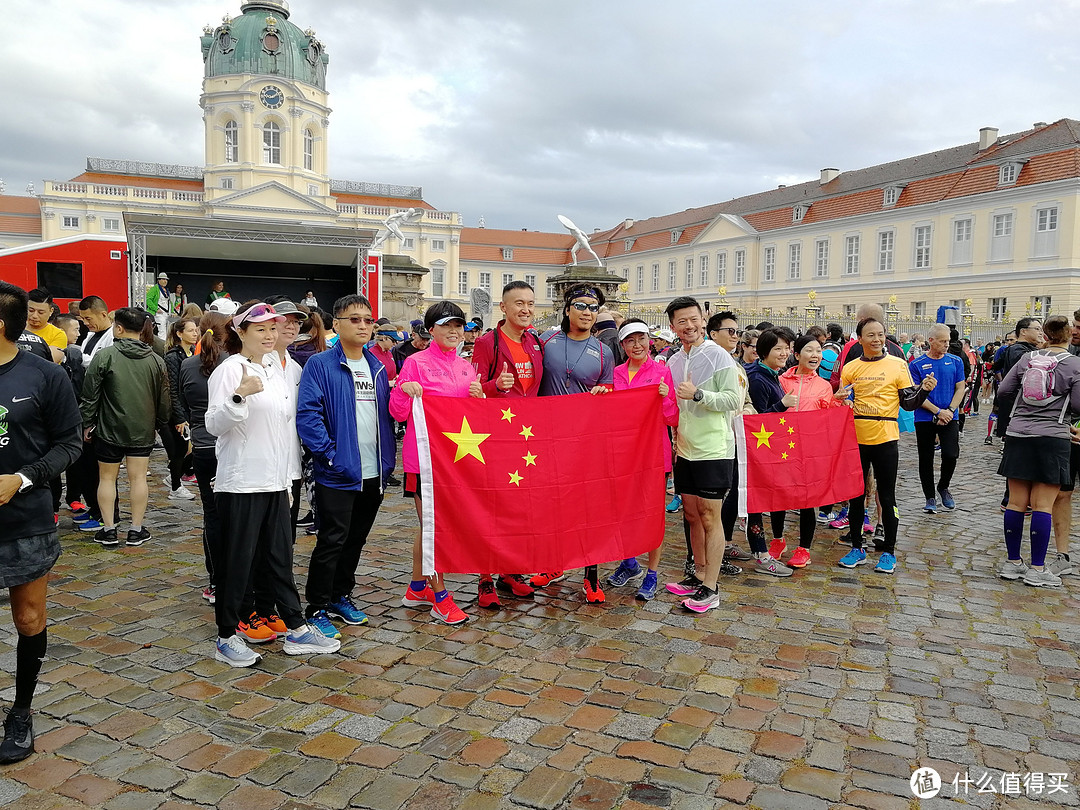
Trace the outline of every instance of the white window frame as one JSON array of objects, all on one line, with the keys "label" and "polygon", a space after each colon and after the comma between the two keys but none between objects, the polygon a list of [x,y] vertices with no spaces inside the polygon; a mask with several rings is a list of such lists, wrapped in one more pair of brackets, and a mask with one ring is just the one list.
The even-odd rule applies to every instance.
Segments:
[{"label": "white window frame", "polygon": [[973,260],[973,242],[974,218],[970,216],[956,217],[952,222],[952,237],[950,249],[950,265],[962,265],[971,264]]},{"label": "white window frame", "polygon": [[672,230],[670,234],[671,243],[672,245],[677,244],[682,234],[682,230]]},{"label": "white window frame", "polygon": [[891,207],[896,205],[903,190],[904,186],[891,186],[885,188],[883,191],[883,207]]},{"label": "white window frame", "polygon": [[102,232],[120,232],[120,224],[121,220],[118,218],[112,218],[106,217],[102,219]]},{"label": "white window frame", "polygon": [[239,162],[239,132],[238,123],[234,120],[228,120],[224,126],[224,163],[235,163]]},{"label": "white window frame", "polygon": [[1005,262],[1012,261],[1014,257],[1014,238],[1016,222],[1015,212],[1010,208],[1009,210],[998,210],[991,212],[990,221],[990,247],[988,261],[995,262]]},{"label": "white window frame", "polygon": [[431,283],[432,297],[441,299],[445,297],[444,293],[445,281],[445,267],[434,265],[431,268]]},{"label": "white window frame", "polygon": [[1000,321],[1004,320],[1004,313],[1008,310],[1007,297],[988,298],[988,314],[989,318],[996,321]]},{"label": "white window frame", "polygon": [[[1052,296],[1048,295],[1032,296],[1030,300],[1032,316],[1040,319],[1044,319],[1049,316],[1052,303]],[[1036,306],[1037,302],[1040,305],[1037,310]]]},{"label": "white window frame", "polygon": [[685,289],[689,290],[693,289],[694,263],[693,257],[688,257],[685,261]]},{"label": "white window frame", "polygon": [[849,318],[854,316],[856,312],[856,305],[848,303],[843,305],[843,316]]},{"label": "white window frame", "polygon": [[81,228],[81,218],[76,215],[62,215],[61,225],[62,229],[77,230]]},{"label": "white window frame", "polygon": [[637,282],[637,293],[644,293],[644,266],[639,264],[636,268]]},{"label": "white window frame", "polygon": [[235,186],[235,179],[232,177],[220,177],[220,188],[224,190],[234,190]]},{"label": "white window frame", "polygon": [[776,277],[776,248],[774,244],[763,248],[763,281],[768,282],[774,282]]},{"label": "white window frame", "polygon": [[787,276],[788,280],[801,280],[801,242],[794,242],[789,243],[788,272]]},{"label": "white window frame", "polygon": [[492,279],[492,275],[490,272],[482,271],[478,275],[478,281],[479,279],[478,287],[490,293],[491,291]]},{"label": "white window frame", "polygon": [[535,291],[537,282],[537,276],[534,274],[524,274],[524,282],[527,284]]},{"label": "white window frame", "polygon": [[303,165],[305,170],[314,171],[315,151],[315,138],[314,134],[310,128],[305,128],[303,135]]},{"label": "white window frame", "polygon": [[635,239],[624,239],[624,248],[625,252],[629,252],[632,250],[634,243]]},{"label": "white window frame", "polygon": [[699,257],[699,287],[706,288],[709,282],[709,254],[704,254]]},{"label": "white window frame", "polygon": [[919,301],[917,302],[912,302],[911,307],[911,313],[912,317],[923,317],[926,313],[926,301]]},{"label": "white window frame", "polygon": [[890,273],[894,271],[895,265],[895,252],[896,234],[895,229],[886,229],[878,232],[878,241],[877,273]]},{"label": "white window frame", "polygon": [[677,263],[673,259],[668,262],[668,290],[676,290]]},{"label": "white window frame", "polygon": [[415,250],[415,237],[405,237],[405,238],[401,246],[403,250]]},{"label": "white window frame", "polygon": [[844,276],[854,276],[859,275],[860,271],[861,234],[849,234],[845,236]]},{"label": "white window frame", "polygon": [[1036,205],[1033,209],[1033,223],[1032,258],[1045,258],[1059,255],[1059,239],[1061,215],[1060,204],[1050,204]]},{"label": "white window frame", "polygon": [[829,263],[830,241],[828,238],[820,238],[815,241],[815,279],[824,279],[829,277]]},{"label": "white window frame", "polygon": [[555,284],[549,282],[546,286],[547,288],[547,300],[553,302],[556,295],[556,291]]},{"label": "white window frame", "polygon": [[433,252],[445,252],[446,248],[446,239],[430,239],[430,250]]},{"label": "white window frame", "polygon": [[727,252],[725,251],[718,252],[716,257],[717,269],[717,286],[727,286]]},{"label": "white window frame", "polygon": [[660,268],[660,264],[655,262],[652,266],[652,292],[659,292]]},{"label": "white window frame", "polygon": [[912,268],[916,270],[932,270],[932,262],[933,226],[929,222],[913,225],[912,234]]},{"label": "white window frame", "polygon": [[308,184],[307,188],[308,196],[319,196],[320,190],[318,184]]},{"label": "white window frame", "polygon": [[276,122],[271,120],[264,123],[262,127],[263,147],[263,165],[281,165],[282,145],[282,127]]},{"label": "white window frame", "polygon": [[1021,164],[1010,162],[1000,165],[998,182],[999,186],[1007,186],[1014,185],[1017,181],[1020,170]]},{"label": "white window frame", "polygon": [[513,248],[502,248],[502,259],[506,261],[513,261]]},{"label": "white window frame", "polygon": [[467,296],[469,293],[469,276],[468,271],[458,271],[458,295],[463,296]]},{"label": "white window frame", "polygon": [[502,287],[505,288],[506,286],[514,281],[514,277],[513,273],[502,273]]},{"label": "white window frame", "polygon": [[810,207],[810,204],[800,203],[793,206],[792,213],[792,223],[795,224],[803,221]]},{"label": "white window frame", "polygon": [[737,285],[746,283],[746,249],[741,248],[734,251],[734,283]]}]

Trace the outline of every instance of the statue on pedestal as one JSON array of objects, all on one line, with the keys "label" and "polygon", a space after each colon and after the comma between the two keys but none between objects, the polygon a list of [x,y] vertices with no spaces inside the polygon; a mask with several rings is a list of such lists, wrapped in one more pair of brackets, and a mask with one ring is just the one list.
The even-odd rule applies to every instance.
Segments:
[{"label": "statue on pedestal", "polygon": [[424,213],[422,209],[416,208],[410,208],[405,210],[394,212],[383,221],[383,227],[378,232],[369,250],[377,250],[386,242],[391,234],[399,240],[399,246],[404,244],[406,238],[400,228],[401,224],[412,224],[422,219]]},{"label": "statue on pedestal", "polygon": [[558,220],[563,226],[567,228],[574,237],[576,242],[575,246],[572,250],[573,264],[575,266],[579,264],[577,256],[579,250],[586,250],[595,260],[596,266],[603,267],[603,263],[591,246],[586,234],[579,228],[568,218],[561,214],[557,216]]}]

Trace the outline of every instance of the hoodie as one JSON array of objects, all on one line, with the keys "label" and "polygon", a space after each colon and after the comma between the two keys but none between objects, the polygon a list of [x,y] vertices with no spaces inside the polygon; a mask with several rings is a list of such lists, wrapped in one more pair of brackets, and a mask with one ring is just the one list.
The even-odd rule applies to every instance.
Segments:
[{"label": "hoodie", "polygon": [[156,431],[167,427],[171,413],[171,396],[164,362],[149,345],[133,338],[118,338],[113,344],[95,354],[86,372],[80,405],[84,426],[95,428],[94,436],[110,444],[124,448],[141,448],[154,446]]},{"label": "hoodie", "polygon": [[785,394],[784,390],[779,381],[778,373],[759,361],[746,367],[750,399],[756,411],[761,413],[785,412],[788,408],[781,401]]},{"label": "hoodie", "polygon": [[843,400],[836,400],[830,382],[817,373],[808,374],[798,374],[798,367],[789,369],[779,376],[779,383],[785,393],[792,393],[800,398],[795,409],[799,411],[819,410],[844,405]]}]

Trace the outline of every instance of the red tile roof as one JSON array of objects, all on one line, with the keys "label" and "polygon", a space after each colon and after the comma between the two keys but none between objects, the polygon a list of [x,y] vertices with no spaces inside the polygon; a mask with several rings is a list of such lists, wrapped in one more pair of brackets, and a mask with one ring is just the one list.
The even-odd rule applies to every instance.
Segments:
[{"label": "red tile roof", "polygon": [[0,195],[0,234],[27,235],[40,237],[42,233],[42,225],[39,199],[33,197]]},{"label": "red tile roof", "polygon": [[428,210],[436,210],[433,206],[421,200],[375,196],[369,196],[345,193],[335,193],[333,195],[339,204],[356,204],[360,205],[405,208],[413,207]]},{"label": "red tile roof", "polygon": [[[569,249],[574,245],[574,238],[568,234],[493,229],[463,228],[460,234],[459,256],[461,260],[537,264],[557,266],[567,264],[570,260]],[[503,260],[503,248],[512,248],[512,260]]]},{"label": "red tile roof", "polygon": [[69,182],[88,183],[103,185],[130,186],[144,187],[191,191],[202,191],[204,186],[203,180],[149,177],[118,174],[111,174],[84,172]]}]

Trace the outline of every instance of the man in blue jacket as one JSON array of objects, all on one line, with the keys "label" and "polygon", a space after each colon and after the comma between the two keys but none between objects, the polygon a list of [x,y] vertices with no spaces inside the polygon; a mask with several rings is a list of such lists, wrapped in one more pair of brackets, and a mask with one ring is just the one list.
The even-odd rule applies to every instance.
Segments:
[{"label": "man in blue jacket", "polygon": [[361,295],[347,295],[334,302],[334,317],[339,341],[327,351],[313,355],[304,366],[298,393],[297,427],[300,438],[313,456],[316,506],[321,519],[316,545],[311,555],[306,590],[307,620],[330,638],[340,638],[340,633],[329,620],[332,615],[351,625],[366,624],[367,616],[352,602],[351,593],[356,584],[355,574],[364,544],[382,502],[385,483],[395,466],[396,444],[388,406],[390,389],[384,366],[364,345],[371,340],[374,324],[370,302]]}]

